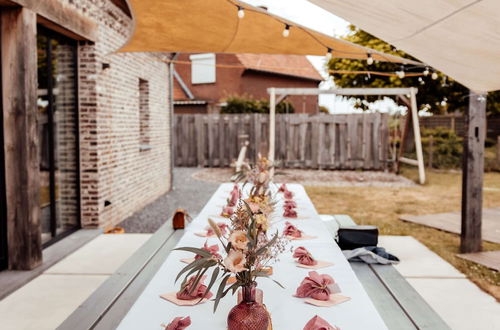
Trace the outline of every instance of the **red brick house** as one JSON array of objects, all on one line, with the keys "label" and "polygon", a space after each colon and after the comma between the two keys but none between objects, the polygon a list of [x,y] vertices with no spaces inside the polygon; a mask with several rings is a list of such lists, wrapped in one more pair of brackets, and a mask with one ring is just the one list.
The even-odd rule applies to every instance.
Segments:
[{"label": "red brick house", "polygon": [[[219,113],[220,105],[228,96],[244,96],[256,99],[268,99],[267,88],[272,87],[288,87],[317,88],[322,79],[318,72],[305,56],[287,55],[226,54],[180,54],[176,60],[174,78],[174,111],[179,114],[198,113]],[[318,96],[293,96],[286,99],[292,103],[296,113],[318,113]]]}]

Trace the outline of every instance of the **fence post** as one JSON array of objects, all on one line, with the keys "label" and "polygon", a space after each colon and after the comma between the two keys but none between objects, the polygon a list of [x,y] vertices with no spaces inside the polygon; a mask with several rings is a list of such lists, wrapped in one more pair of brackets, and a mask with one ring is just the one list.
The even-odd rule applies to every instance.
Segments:
[{"label": "fence post", "polygon": [[497,136],[496,153],[497,164],[500,168],[500,135],[498,136]]},{"label": "fence post", "polygon": [[428,167],[431,168],[433,167],[433,135],[430,135],[429,138],[429,152]]}]

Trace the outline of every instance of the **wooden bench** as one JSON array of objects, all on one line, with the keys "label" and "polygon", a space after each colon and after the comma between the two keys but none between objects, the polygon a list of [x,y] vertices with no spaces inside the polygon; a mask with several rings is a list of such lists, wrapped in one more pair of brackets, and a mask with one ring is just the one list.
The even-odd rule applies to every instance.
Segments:
[{"label": "wooden bench", "polygon": [[[60,329],[74,330],[101,329],[115,329],[119,324],[185,232],[181,230],[173,231],[171,222],[168,221],[130,258],[57,328]],[[450,329],[418,294],[404,278],[391,266],[368,265],[361,263],[351,263],[352,267],[389,329]]]}]

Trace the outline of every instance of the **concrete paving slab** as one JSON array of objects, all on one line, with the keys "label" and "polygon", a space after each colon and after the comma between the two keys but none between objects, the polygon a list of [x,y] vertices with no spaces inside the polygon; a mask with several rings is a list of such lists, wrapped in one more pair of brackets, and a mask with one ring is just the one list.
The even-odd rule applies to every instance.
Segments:
[{"label": "concrete paving slab", "polygon": [[478,330],[482,329],[495,330],[500,330],[500,304],[491,296],[483,292],[475,285],[467,279],[438,279],[411,278],[407,279],[416,290],[443,319],[453,330]]},{"label": "concrete paving slab", "polygon": [[380,236],[378,245],[385,248],[388,252],[397,256],[402,261],[397,265],[395,265],[396,269],[406,278],[416,278],[420,277],[431,278],[465,278],[465,275],[460,272],[429,249],[424,245],[414,238],[410,236]]},{"label": "concrete paving slab", "polygon": [[52,267],[48,269],[45,273],[50,274],[93,274],[110,275],[116,271],[132,254],[150,238],[152,234],[104,234],[99,236]]},{"label": "concrete paving slab", "polygon": [[3,330],[12,330],[31,329],[35,330],[54,329],[64,320],[97,288],[108,278],[108,276],[98,275],[41,275],[1,301],[0,302],[0,328]]}]

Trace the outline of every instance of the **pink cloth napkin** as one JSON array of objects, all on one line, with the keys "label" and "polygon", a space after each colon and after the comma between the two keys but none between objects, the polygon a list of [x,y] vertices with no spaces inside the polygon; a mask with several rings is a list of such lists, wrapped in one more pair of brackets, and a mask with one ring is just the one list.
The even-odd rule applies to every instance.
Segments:
[{"label": "pink cloth napkin", "polygon": [[165,330],[183,330],[190,326],[191,324],[191,320],[189,316],[188,316],[184,318],[181,317],[177,317],[172,320],[172,322],[167,325],[166,324]]},{"label": "pink cloth napkin", "polygon": [[241,192],[238,186],[235,185],[233,189],[230,194],[230,198],[228,200],[228,206],[232,206],[232,207],[236,206],[236,205],[238,201],[241,197]]},{"label": "pink cloth napkin", "polygon": [[283,233],[285,236],[300,237],[302,236],[302,231],[297,228],[289,222],[288,221],[285,223],[285,227]]},{"label": "pink cloth napkin", "polygon": [[232,207],[230,206],[223,206],[221,213],[221,216],[225,217],[229,217],[233,215],[234,212]]},{"label": "pink cloth napkin", "polygon": [[289,200],[293,199],[294,194],[293,193],[293,192],[286,190],[284,193],[284,198]]},{"label": "pink cloth napkin", "polygon": [[[213,246],[208,246],[207,242],[205,242],[203,247],[200,249],[202,249],[209,252],[214,256],[218,258],[221,258],[221,255],[217,252],[219,251],[219,247],[217,244],[211,245]],[[203,258],[201,255],[196,255],[195,258],[197,260]]]},{"label": "pink cloth napkin", "polygon": [[339,328],[331,325],[325,320],[317,315],[315,315],[305,326],[303,330],[339,330]]},{"label": "pink cloth napkin", "polygon": [[330,299],[330,295],[338,291],[334,279],[330,276],[326,274],[320,275],[316,271],[312,271],[307,274],[310,276],[306,276],[296,291],[296,296],[302,298],[309,297],[318,300],[326,301]]},{"label": "pink cloth napkin", "polygon": [[297,212],[294,209],[290,208],[285,208],[283,216],[289,218],[297,218],[298,216]]},{"label": "pink cloth napkin", "polygon": [[187,282],[176,295],[177,299],[184,300],[192,300],[202,298],[210,299],[214,295],[210,292],[206,293],[207,286],[203,284],[207,276],[202,277],[192,292],[191,291],[194,285],[197,277],[193,275],[189,278]]},{"label": "pink cloth napkin", "polygon": [[297,247],[294,252],[293,254],[293,258],[297,258],[299,259],[297,261],[301,264],[310,266],[315,264],[316,266],[317,262],[312,256],[306,248],[302,247]]},{"label": "pink cloth napkin", "polygon": [[278,192],[285,193],[283,192],[288,191],[287,187],[285,183],[284,183],[279,187]]},{"label": "pink cloth napkin", "polygon": [[[228,225],[223,222],[218,222],[217,225],[219,228],[223,236],[224,235],[225,235],[227,231]],[[211,227],[209,226],[206,227],[206,232],[207,236],[213,236],[215,233]]]},{"label": "pink cloth napkin", "polygon": [[297,206],[296,202],[292,200],[285,200],[284,204],[284,208],[296,208]]}]

